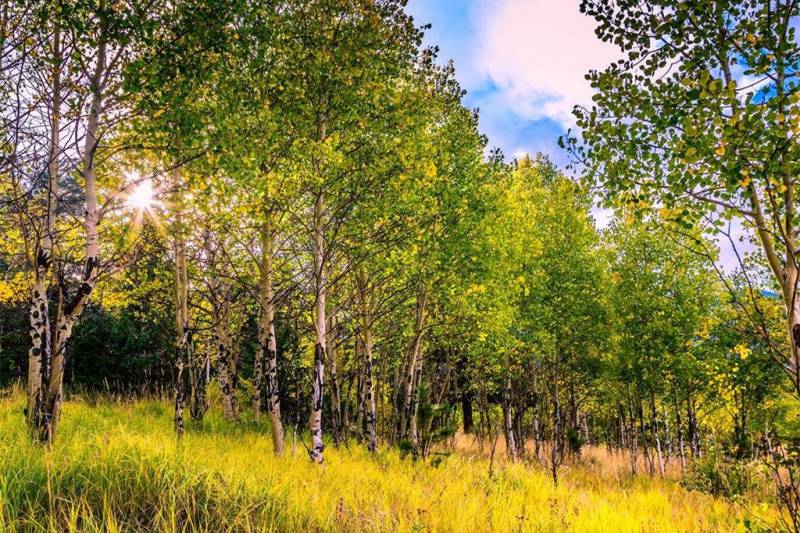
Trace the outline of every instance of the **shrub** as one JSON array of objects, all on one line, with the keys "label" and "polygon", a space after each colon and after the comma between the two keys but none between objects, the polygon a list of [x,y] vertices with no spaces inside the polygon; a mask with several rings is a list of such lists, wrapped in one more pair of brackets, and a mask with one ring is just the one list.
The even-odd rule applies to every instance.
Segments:
[{"label": "shrub", "polygon": [[765,483],[766,479],[758,463],[737,461],[717,453],[710,453],[691,462],[681,482],[686,488],[733,499],[756,492]]}]

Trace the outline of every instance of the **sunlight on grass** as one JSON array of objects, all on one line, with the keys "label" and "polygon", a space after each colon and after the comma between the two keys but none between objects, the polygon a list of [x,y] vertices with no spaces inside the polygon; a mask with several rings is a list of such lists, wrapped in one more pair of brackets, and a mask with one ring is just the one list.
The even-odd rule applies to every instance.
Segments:
[{"label": "sunlight on grass", "polygon": [[[351,531],[560,531],[567,528],[579,531],[744,531],[749,506],[737,505],[682,489],[674,482],[641,478],[611,479],[578,469],[569,470],[563,483],[556,489],[544,470],[499,462],[491,479],[486,458],[452,455],[437,468],[401,459],[395,451],[383,451],[373,458],[358,445],[328,449],[325,466],[313,466],[299,442],[293,453],[290,438],[286,457],[272,456],[268,427],[245,421],[238,425],[226,423],[216,411],[209,414],[204,429],[189,432],[179,446],[172,433],[170,405],[148,400],[130,404],[92,403],[76,400],[66,403],[64,421],[56,445],[48,451],[31,444],[25,434],[21,395],[0,401],[0,531],[123,531],[127,530],[196,531],[346,530]],[[774,524],[775,514],[762,506],[755,523],[763,528]]]}]

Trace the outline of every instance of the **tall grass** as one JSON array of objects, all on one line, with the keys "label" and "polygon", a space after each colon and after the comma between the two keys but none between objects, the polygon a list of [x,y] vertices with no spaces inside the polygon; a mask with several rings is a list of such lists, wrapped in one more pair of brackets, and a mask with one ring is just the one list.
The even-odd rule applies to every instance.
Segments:
[{"label": "tall grass", "polygon": [[776,524],[774,511],[762,504],[751,508],[685,490],[672,481],[614,477],[610,479],[589,470],[571,469],[558,487],[554,487],[546,472],[530,466],[496,463],[490,478],[488,459],[455,454],[436,467],[402,459],[394,450],[383,450],[374,458],[357,445],[328,447],[324,466],[313,466],[301,445],[280,459],[273,456],[267,427],[250,422],[226,423],[215,410],[208,415],[204,429],[189,431],[179,445],[173,434],[169,404],[148,400],[127,404],[91,403],[75,398],[66,403],[56,445],[49,449],[31,443],[26,434],[22,415],[23,397],[17,393],[0,401],[0,531],[491,531],[744,531],[748,522],[768,528]]}]

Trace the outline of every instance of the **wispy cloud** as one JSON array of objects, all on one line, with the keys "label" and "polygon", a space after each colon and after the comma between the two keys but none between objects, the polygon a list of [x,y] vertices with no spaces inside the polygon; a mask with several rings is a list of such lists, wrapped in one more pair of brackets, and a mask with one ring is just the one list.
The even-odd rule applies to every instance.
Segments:
[{"label": "wispy cloud", "polygon": [[580,13],[578,0],[482,0],[474,12],[479,48],[475,60],[475,69],[495,84],[502,103],[521,117],[531,120],[548,118],[568,127],[573,123],[572,110],[576,104],[586,105],[591,103],[592,90],[584,76],[591,68],[603,68],[621,55],[615,46],[596,40],[594,20]]},{"label": "wispy cloud", "polygon": [[603,68],[618,56],[617,48],[596,40],[593,20],[579,12],[579,0],[409,0],[409,9],[419,24],[431,22],[434,26],[426,35],[426,43],[440,46],[442,59],[454,58],[459,81],[468,92],[465,102],[468,106],[480,108],[480,125],[492,147],[498,147],[513,157],[523,153],[546,152],[558,165],[566,164],[566,155],[557,145],[557,138],[574,124],[571,112],[574,106],[591,104],[592,91],[584,76],[590,68]]}]

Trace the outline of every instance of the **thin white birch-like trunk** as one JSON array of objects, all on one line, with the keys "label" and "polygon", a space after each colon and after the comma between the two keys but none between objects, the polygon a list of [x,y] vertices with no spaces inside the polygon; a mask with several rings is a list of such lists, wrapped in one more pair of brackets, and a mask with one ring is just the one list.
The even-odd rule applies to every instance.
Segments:
[{"label": "thin white birch-like trunk", "polygon": [[331,395],[331,427],[333,432],[334,442],[338,445],[342,440],[341,408],[340,385],[338,380],[336,360],[337,353],[335,342],[335,331],[336,329],[334,316],[328,315],[328,324],[326,328],[327,340],[326,344],[328,357],[327,362],[329,370],[329,376]]},{"label": "thin white birch-like trunk", "polygon": [[[208,282],[211,294],[212,311],[213,345],[217,357],[218,379],[220,388],[223,413],[226,419],[233,420],[238,418],[238,402],[235,389],[235,364],[231,341],[230,302],[231,290],[225,269],[221,268],[218,272],[212,272],[212,277]],[[209,234],[206,239],[209,260],[212,265],[217,261],[217,245],[214,241],[214,236]]]},{"label": "thin white birch-like trunk", "polygon": [[29,312],[30,328],[29,332],[31,343],[28,354],[27,399],[26,415],[30,431],[41,439],[40,429],[42,424],[46,382],[49,374],[48,366],[50,362],[51,348],[49,313],[49,301],[47,291],[47,279],[52,264],[55,233],[55,222],[59,191],[58,166],[58,158],[60,151],[61,70],[62,54],[60,26],[56,23],[53,35],[53,63],[50,106],[50,134],[48,156],[48,192],[45,219],[37,247],[35,262],[35,278],[31,293],[31,303]]},{"label": "thin white birch-like trunk", "polygon": [[356,275],[361,311],[361,331],[364,355],[364,362],[363,389],[364,393],[363,410],[367,428],[367,449],[374,453],[377,449],[377,421],[375,391],[373,380],[373,349],[372,326],[372,309],[373,301],[372,294],[368,287],[368,281],[363,271],[358,271]]},{"label": "thin white birch-like trunk", "polygon": [[176,210],[176,232],[178,236],[175,243],[175,307],[176,329],[176,357],[174,417],[174,424],[177,435],[181,437],[185,431],[184,413],[188,394],[190,390],[189,361],[193,358],[192,349],[192,334],[188,320],[188,275],[185,239],[183,233],[183,223],[181,210],[179,206]]},{"label": "thin white birch-like trunk", "polygon": [[415,325],[414,336],[407,366],[407,373],[405,378],[404,401],[401,419],[401,437],[410,437],[416,448],[416,410],[415,406],[417,393],[416,386],[418,373],[421,369],[421,350],[424,333],[426,302],[426,292],[423,285],[418,292],[415,314]]},{"label": "thin white birch-like trunk", "polygon": [[322,410],[324,375],[324,363],[326,356],[327,333],[326,328],[326,311],[325,307],[327,288],[326,269],[324,263],[324,227],[323,214],[324,210],[323,193],[319,192],[316,199],[314,210],[314,252],[315,292],[316,296],[314,322],[316,337],[312,383],[312,401],[309,425],[312,441],[312,447],[309,453],[312,460],[322,464],[324,447],[322,437]]},{"label": "thin white birch-like trunk", "polygon": [[504,386],[503,399],[504,435],[505,433],[507,450],[512,462],[517,462],[518,458],[518,451],[515,437],[513,420],[511,413],[511,380],[510,375],[507,375]]},{"label": "thin white birch-like trunk", "polygon": [[268,214],[261,234],[262,244],[261,271],[259,301],[260,308],[259,325],[259,352],[256,358],[261,375],[258,381],[254,402],[254,410],[260,411],[262,397],[266,402],[265,406],[270,418],[274,451],[275,455],[282,455],[284,448],[284,431],[281,418],[280,394],[277,370],[277,345],[275,333],[274,316],[273,257],[274,249],[271,221]]}]

